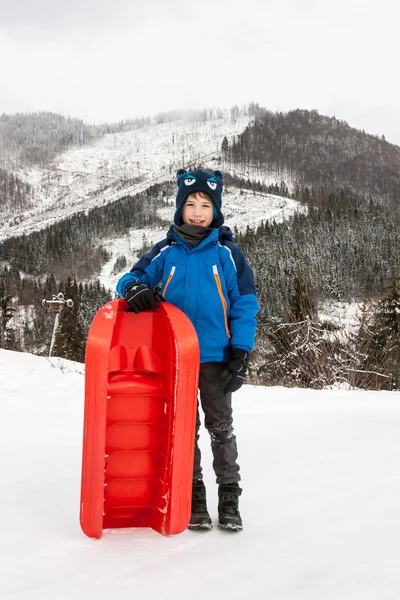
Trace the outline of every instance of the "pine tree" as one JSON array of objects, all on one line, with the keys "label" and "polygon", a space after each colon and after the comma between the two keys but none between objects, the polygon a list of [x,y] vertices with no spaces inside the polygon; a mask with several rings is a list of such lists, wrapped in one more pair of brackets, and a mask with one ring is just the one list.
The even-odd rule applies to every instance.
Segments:
[{"label": "pine tree", "polygon": [[85,336],[79,312],[79,308],[80,298],[78,292],[78,286],[76,280],[72,280],[68,277],[63,293],[66,299],[71,299],[74,303],[72,307],[64,307],[61,311],[60,322],[55,342],[54,355],[78,362],[84,362],[85,342]]},{"label": "pine tree", "polygon": [[364,358],[360,366],[362,370],[370,375],[363,380],[364,387],[399,389],[400,385],[400,304],[399,277],[394,277],[389,280],[383,295],[377,303],[369,324],[360,329],[358,343],[365,349]]},{"label": "pine tree", "polygon": [[229,149],[229,143],[227,138],[226,135],[223,139],[221,146],[221,150],[223,158],[225,159],[228,157]]},{"label": "pine tree", "polygon": [[15,343],[15,339],[14,332],[8,327],[9,321],[14,317],[15,309],[12,305],[12,299],[11,295],[5,295],[5,286],[3,282],[4,281],[0,281],[0,348],[12,348]]},{"label": "pine tree", "polygon": [[273,379],[277,382],[305,387],[320,388],[330,385],[344,377],[343,372],[344,364],[341,345],[333,337],[324,324],[319,323],[316,305],[313,298],[313,294],[306,279],[305,274],[295,277],[293,286],[294,290],[286,314],[286,321],[281,323],[268,333],[268,337],[273,347],[268,366]]},{"label": "pine tree", "polygon": [[290,303],[289,313],[288,317],[290,322],[295,322],[304,320],[308,317],[311,321],[315,319],[317,311],[316,306],[311,289],[311,285],[308,277],[304,274],[300,274],[295,277],[293,286],[294,290]]}]

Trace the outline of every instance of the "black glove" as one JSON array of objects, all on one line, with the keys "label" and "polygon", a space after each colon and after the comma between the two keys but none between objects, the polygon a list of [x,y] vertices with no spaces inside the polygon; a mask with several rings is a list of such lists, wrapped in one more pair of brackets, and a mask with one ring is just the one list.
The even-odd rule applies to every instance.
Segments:
[{"label": "black glove", "polygon": [[144,310],[149,309],[156,309],[156,301],[153,290],[146,285],[142,283],[138,282],[134,282],[128,286],[125,291],[127,301],[130,306],[133,310],[135,314],[137,314]]},{"label": "black glove", "polygon": [[224,395],[237,391],[242,386],[245,381],[249,363],[249,353],[243,350],[237,349],[233,349],[231,359],[227,364],[225,370],[221,373],[221,377],[226,384],[223,390]]}]

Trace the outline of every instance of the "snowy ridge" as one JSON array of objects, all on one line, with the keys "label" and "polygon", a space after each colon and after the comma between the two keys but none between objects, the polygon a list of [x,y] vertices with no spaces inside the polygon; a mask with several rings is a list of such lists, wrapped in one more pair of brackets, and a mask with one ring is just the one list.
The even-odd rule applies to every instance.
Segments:
[{"label": "snowy ridge", "polygon": [[[223,161],[221,165],[217,160],[221,153],[221,145],[225,135],[229,143],[246,128],[250,117],[240,117],[234,122],[227,118],[202,122],[188,123],[182,120],[139,128],[131,131],[107,135],[90,145],[60,154],[48,168],[33,168],[20,170],[16,174],[21,180],[30,184],[34,190],[34,203],[23,215],[13,213],[11,209],[5,210],[0,228],[0,240],[43,228],[76,212],[87,210],[98,205],[111,202],[127,194],[137,194],[154,184],[173,179],[177,169],[194,164],[218,168],[252,180],[258,179],[265,183],[281,183],[282,173],[259,174],[251,168],[245,173],[231,167]],[[271,199],[272,208],[275,202]]]},{"label": "snowy ridge", "polygon": [[[245,530],[235,535],[214,529],[206,534],[188,531],[168,538],[148,529],[107,530],[100,541],[87,539],[78,526],[83,422],[83,383],[81,364],[0,350],[0,448],[4,459],[0,462],[2,529],[0,540],[0,597],[9,600],[106,600],[113,596],[119,600],[203,599],[220,597],[285,600],[356,600],[397,599],[400,595],[399,551],[400,523],[398,516],[400,445],[400,392],[323,391],[245,386],[234,396],[234,415],[242,477],[241,511]],[[200,441],[211,516],[216,521],[217,489],[212,471],[208,436],[202,427]]]},{"label": "snowy ridge", "polygon": [[[178,121],[143,127],[132,131],[106,135],[88,146],[63,153],[46,169],[36,167],[17,171],[18,177],[32,186],[35,191],[34,205],[24,216],[20,223],[3,225],[2,238],[35,230],[78,211],[86,210],[99,204],[113,201],[127,194],[139,193],[151,185],[170,179],[183,164],[189,164],[195,161],[210,161],[220,154],[221,143],[225,135],[230,140],[236,135],[240,134],[248,123],[248,118],[242,117],[234,123],[224,119],[199,123],[188,123]],[[13,217],[5,214],[5,222]]]}]

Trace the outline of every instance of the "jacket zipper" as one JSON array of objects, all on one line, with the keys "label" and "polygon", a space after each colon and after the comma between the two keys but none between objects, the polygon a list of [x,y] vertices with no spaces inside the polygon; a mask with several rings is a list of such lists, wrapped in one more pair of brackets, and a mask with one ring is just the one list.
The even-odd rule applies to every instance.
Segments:
[{"label": "jacket zipper", "polygon": [[229,339],[231,337],[228,324],[227,313],[227,305],[226,300],[224,296],[220,279],[216,265],[213,265],[213,271],[219,295],[221,300],[224,316],[225,327],[226,333]]},{"label": "jacket zipper", "polygon": [[165,293],[166,295],[167,288],[174,275],[176,268],[175,266],[172,266],[171,270],[161,295],[165,298]]}]

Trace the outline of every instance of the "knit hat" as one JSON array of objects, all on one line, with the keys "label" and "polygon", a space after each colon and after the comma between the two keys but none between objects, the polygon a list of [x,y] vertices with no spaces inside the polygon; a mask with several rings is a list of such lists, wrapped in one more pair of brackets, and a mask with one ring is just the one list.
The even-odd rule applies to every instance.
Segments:
[{"label": "knit hat", "polygon": [[182,216],[184,204],[188,196],[193,193],[200,192],[206,193],[211,199],[213,203],[214,213],[214,219],[210,226],[215,227],[220,227],[224,221],[224,217],[221,211],[222,201],[222,190],[223,186],[222,175],[221,171],[215,171],[211,174],[202,169],[198,169],[190,172],[180,169],[177,173],[177,179],[178,191],[176,201],[176,210],[174,218],[174,223],[179,226],[183,224]]}]

